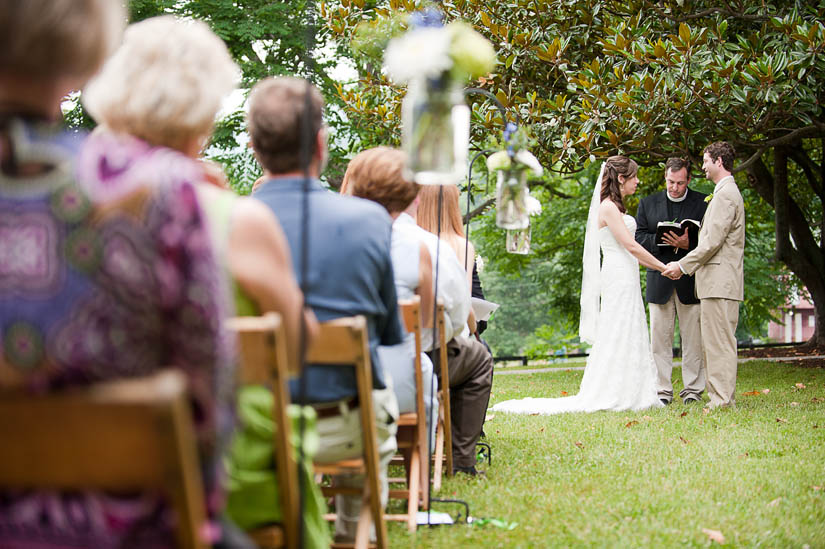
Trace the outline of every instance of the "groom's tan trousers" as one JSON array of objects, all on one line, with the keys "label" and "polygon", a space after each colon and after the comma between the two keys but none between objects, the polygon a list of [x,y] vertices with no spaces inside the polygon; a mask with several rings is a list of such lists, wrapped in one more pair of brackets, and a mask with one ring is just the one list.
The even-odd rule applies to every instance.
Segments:
[{"label": "groom's tan trousers", "polygon": [[704,359],[700,323],[700,304],[682,304],[674,290],[666,303],[662,304],[649,303],[651,340],[651,347],[657,370],[657,392],[660,399],[673,400],[672,374],[673,362],[673,338],[676,319],[678,316],[682,350],[682,377],[684,388],[679,392],[682,399],[691,396],[700,397],[705,388]]},{"label": "groom's tan trousers", "polygon": [[735,394],[737,370],[737,345],[735,333],[738,322],[739,306],[739,301],[721,298],[706,298],[700,300],[701,314],[701,330],[704,352],[707,387],[711,407],[723,406],[735,404]]}]

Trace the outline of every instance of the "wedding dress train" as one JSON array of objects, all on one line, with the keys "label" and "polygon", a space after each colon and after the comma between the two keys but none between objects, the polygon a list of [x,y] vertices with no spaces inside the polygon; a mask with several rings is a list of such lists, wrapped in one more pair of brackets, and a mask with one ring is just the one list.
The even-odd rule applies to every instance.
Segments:
[{"label": "wedding dress train", "polygon": [[[536,414],[554,414],[568,412],[592,412],[600,410],[638,410],[662,406],[656,391],[656,371],[650,347],[647,325],[641,294],[638,262],[622,245],[617,242],[608,228],[604,226],[598,232],[603,258],[600,274],[601,300],[597,323],[597,337],[588,357],[578,395],[558,398],[527,398],[500,402],[493,407],[493,411]],[[622,219],[631,235],[635,233],[636,225],[634,217],[625,214]]]}]

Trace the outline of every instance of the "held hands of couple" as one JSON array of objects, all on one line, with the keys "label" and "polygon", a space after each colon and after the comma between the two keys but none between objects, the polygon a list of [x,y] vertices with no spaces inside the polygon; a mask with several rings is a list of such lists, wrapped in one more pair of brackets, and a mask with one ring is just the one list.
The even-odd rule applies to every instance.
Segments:
[{"label": "held hands of couple", "polygon": [[678,280],[683,274],[678,262],[673,261],[667,264],[661,274],[673,280]]}]

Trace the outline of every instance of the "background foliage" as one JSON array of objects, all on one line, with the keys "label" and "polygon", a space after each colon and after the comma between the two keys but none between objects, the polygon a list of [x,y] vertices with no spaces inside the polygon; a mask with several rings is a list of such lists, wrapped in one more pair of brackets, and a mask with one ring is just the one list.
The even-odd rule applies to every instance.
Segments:
[{"label": "background foliage", "polygon": [[[501,240],[487,218],[475,234],[491,268],[500,275],[531,279],[548,292],[554,319],[549,325],[576,323],[583,204],[592,188],[592,177],[571,177],[609,154],[626,154],[649,168],[637,197],[661,188],[663,160],[673,155],[690,157],[698,167],[703,147],[715,139],[732,141],[741,157],[736,176],[747,206],[746,299],[741,321],[742,331],[759,333],[770,311],[801,286],[806,286],[817,306],[817,327],[825,321],[825,248],[823,233],[825,119],[822,112],[825,36],[825,2],[741,0],[734,2],[571,0],[448,0],[440,3],[448,18],[463,17],[495,43],[500,62],[495,72],[471,84],[492,92],[507,108],[509,118],[531,126],[538,143],[536,154],[553,173],[533,186],[546,208],[534,227],[534,254],[528,258],[507,258],[500,253]],[[341,92],[349,118],[374,129],[377,142],[397,140],[400,90],[391,85],[380,71],[380,59],[354,54],[361,80]],[[369,2],[322,2],[328,29],[344,42],[363,24],[419,8],[424,2],[397,0]],[[491,103],[473,99],[473,142],[482,143],[488,133],[501,131],[502,121]],[[635,212],[636,199],[630,201],[630,212]]]},{"label": "background foliage", "polygon": [[[488,177],[479,164],[471,208],[480,208],[470,235],[487,264],[483,277],[489,298],[503,304],[487,335],[498,352],[546,352],[572,342],[577,326],[583,224],[598,159],[617,153],[630,155],[644,166],[637,195],[627,202],[632,214],[639,198],[661,188],[663,159],[676,153],[698,162],[703,146],[716,139],[733,141],[741,156],[737,178],[747,204],[746,295],[739,335],[761,335],[771,312],[798,288],[806,285],[817,305],[817,327],[825,324],[825,255],[823,201],[825,126],[822,109],[825,68],[825,0],[773,2],[738,0],[731,2],[660,0],[446,0],[439,3],[449,19],[462,17],[493,42],[500,60],[495,72],[468,84],[492,92],[507,109],[507,118],[530,127],[537,141],[534,152],[548,169],[544,178],[531,182],[532,192],[544,204],[543,212],[533,220],[533,253],[526,257],[504,254],[503,233],[495,227],[488,206],[490,193],[477,192]],[[331,130],[331,162],[324,179],[335,188],[349,159],[357,151],[379,144],[397,144],[400,137],[400,103],[405,90],[392,85],[381,71],[381,42],[403,20],[400,16],[425,4],[414,0],[130,0],[131,21],[166,13],[205,20],[226,42],[242,72],[242,93],[264,75],[295,74],[310,78],[321,88],[329,106],[326,120]],[[220,119],[206,155],[222,163],[233,187],[244,194],[261,172],[246,146],[241,96]],[[504,124],[492,102],[474,95],[471,101],[474,147],[482,149]],[[93,125],[78,104],[65,117],[70,125]],[[352,50],[351,38],[364,35],[378,38],[377,47]],[[694,168],[695,186],[707,192],[711,187]]]}]

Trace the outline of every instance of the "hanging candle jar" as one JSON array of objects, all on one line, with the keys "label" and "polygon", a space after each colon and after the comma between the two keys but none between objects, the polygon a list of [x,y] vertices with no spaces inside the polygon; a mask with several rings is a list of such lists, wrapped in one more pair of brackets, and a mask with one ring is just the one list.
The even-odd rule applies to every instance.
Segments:
[{"label": "hanging candle jar", "polygon": [[527,203],[529,192],[527,185],[527,170],[519,167],[511,168],[497,171],[496,216],[496,224],[500,227],[510,230],[519,230],[527,228],[529,224],[529,215]]},{"label": "hanging candle jar", "polygon": [[530,253],[531,245],[531,226],[528,224],[527,228],[521,229],[506,230],[506,251],[510,253],[525,255]]},{"label": "hanging candle jar", "polygon": [[407,155],[406,173],[409,178],[422,185],[439,185],[456,184],[462,180],[467,166],[470,131],[470,111],[464,100],[463,87],[445,75],[439,78],[415,78],[410,82],[407,94],[402,105],[402,146]]}]

